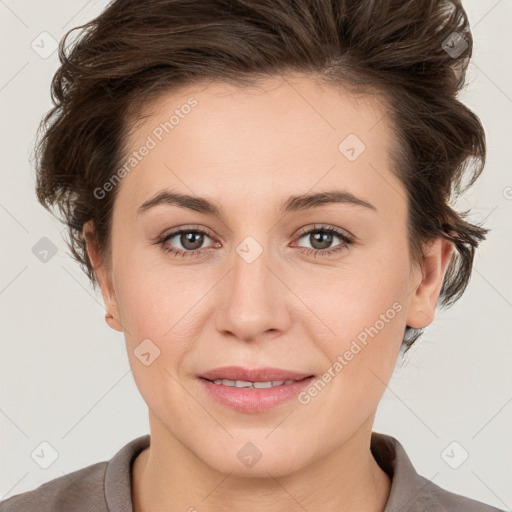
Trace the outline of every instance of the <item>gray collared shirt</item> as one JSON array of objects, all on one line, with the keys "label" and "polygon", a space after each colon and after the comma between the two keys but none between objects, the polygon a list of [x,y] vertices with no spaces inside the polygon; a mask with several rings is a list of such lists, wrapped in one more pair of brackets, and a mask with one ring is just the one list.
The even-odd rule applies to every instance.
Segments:
[{"label": "gray collared shirt", "polygon": [[[96,463],[45,483],[33,490],[22,493],[0,501],[0,512],[133,512],[131,497],[131,470],[133,462],[137,455],[150,444],[150,435],[145,435],[132,440],[121,448],[110,460]],[[504,511],[469,498],[447,491],[417,473],[403,447],[394,437],[372,431],[371,444],[371,451],[378,464],[391,477],[391,489],[388,501],[383,512],[504,512]]]}]

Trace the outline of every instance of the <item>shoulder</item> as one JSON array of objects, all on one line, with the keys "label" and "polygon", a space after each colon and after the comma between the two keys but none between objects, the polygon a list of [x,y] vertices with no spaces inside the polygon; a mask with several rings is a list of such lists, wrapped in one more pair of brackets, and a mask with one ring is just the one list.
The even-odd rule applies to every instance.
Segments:
[{"label": "shoulder", "polygon": [[0,512],[107,512],[111,510],[132,510],[131,495],[131,472],[132,464],[136,456],[150,444],[150,436],[147,434],[134,439],[121,447],[110,460],[105,460],[74,471],[49,481],[30,491],[15,495],[0,502]]},{"label": "shoulder", "polygon": [[401,511],[418,512],[502,512],[505,511],[473,499],[449,491],[417,473],[402,444],[393,437],[382,433],[372,432],[371,443],[371,452],[378,464],[391,477],[391,485],[390,494],[384,512],[397,512]]},{"label": "shoulder", "polygon": [[423,509],[433,512],[505,512],[502,510],[484,503],[450,491],[441,487],[429,480],[421,476],[418,476],[419,483],[423,486],[417,497],[417,503],[425,508]]},{"label": "shoulder", "polygon": [[104,479],[108,461],[103,461],[88,466],[49,481],[30,491],[15,495],[0,502],[0,512],[82,512],[94,510],[98,512],[107,511],[104,495]]}]

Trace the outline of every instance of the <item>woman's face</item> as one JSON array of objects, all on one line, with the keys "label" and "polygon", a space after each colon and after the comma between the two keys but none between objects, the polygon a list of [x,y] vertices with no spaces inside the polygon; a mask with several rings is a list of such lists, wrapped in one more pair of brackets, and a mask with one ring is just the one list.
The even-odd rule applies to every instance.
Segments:
[{"label": "woman's face", "polygon": [[[422,284],[422,269],[411,265],[406,229],[406,190],[393,173],[388,151],[393,142],[385,108],[369,97],[354,97],[305,77],[269,80],[258,89],[243,90],[220,83],[185,88],[160,99],[134,129],[127,143],[128,154],[113,213],[112,270],[97,269],[107,310],[115,316],[111,325],[125,334],[134,379],[149,409],[153,443],[164,443],[164,438],[176,440],[207,464],[223,472],[254,475],[285,474],[327,456],[359,432],[369,433],[379,400],[392,373],[406,326],[423,327],[430,323],[443,272],[440,248],[433,257],[432,279]],[[223,402],[208,391],[217,386],[199,377],[209,370],[231,366],[255,369],[270,367],[315,376],[291,393],[281,390],[222,387]],[[187,204],[170,198],[154,206],[140,207],[163,191],[189,197]],[[269,406],[267,401],[287,397]]]}]

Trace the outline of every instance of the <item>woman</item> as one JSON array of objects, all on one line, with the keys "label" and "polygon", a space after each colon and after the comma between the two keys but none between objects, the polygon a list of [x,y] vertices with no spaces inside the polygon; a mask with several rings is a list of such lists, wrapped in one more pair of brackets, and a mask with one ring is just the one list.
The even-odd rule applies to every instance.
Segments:
[{"label": "woman", "polygon": [[[124,334],[134,379],[148,407],[151,434],[130,441],[111,460],[92,465],[1,502],[0,511],[78,511],[261,510],[426,511],[497,511],[493,507],[443,489],[416,472],[398,439],[371,431],[376,411],[401,349],[409,349],[433,320],[437,304],[449,306],[463,294],[470,278],[475,250],[488,230],[472,224],[450,207],[451,198],[479,176],[485,159],[485,135],[478,117],[457,99],[473,47],[467,17],[459,1],[424,0],[387,2],[335,0],[116,1],[85,27],[71,49],[61,42],[61,66],[53,81],[54,109],[47,115],[39,148],[37,195],[44,207],[57,206],[69,228],[71,252],[103,295],[108,326]],[[469,157],[482,165],[469,171]]]}]

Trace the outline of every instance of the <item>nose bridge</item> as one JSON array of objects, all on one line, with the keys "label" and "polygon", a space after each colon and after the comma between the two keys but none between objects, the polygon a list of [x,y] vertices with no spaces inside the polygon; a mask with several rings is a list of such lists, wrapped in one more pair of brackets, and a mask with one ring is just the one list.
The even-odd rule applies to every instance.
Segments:
[{"label": "nose bridge", "polygon": [[273,257],[270,249],[265,243],[260,243],[253,236],[248,236],[234,249],[232,268],[221,290],[226,300],[220,300],[216,309],[216,328],[223,333],[229,332],[238,338],[248,341],[257,338],[268,330],[277,331],[285,329],[288,319],[287,309],[285,303],[283,285],[271,270]]}]

